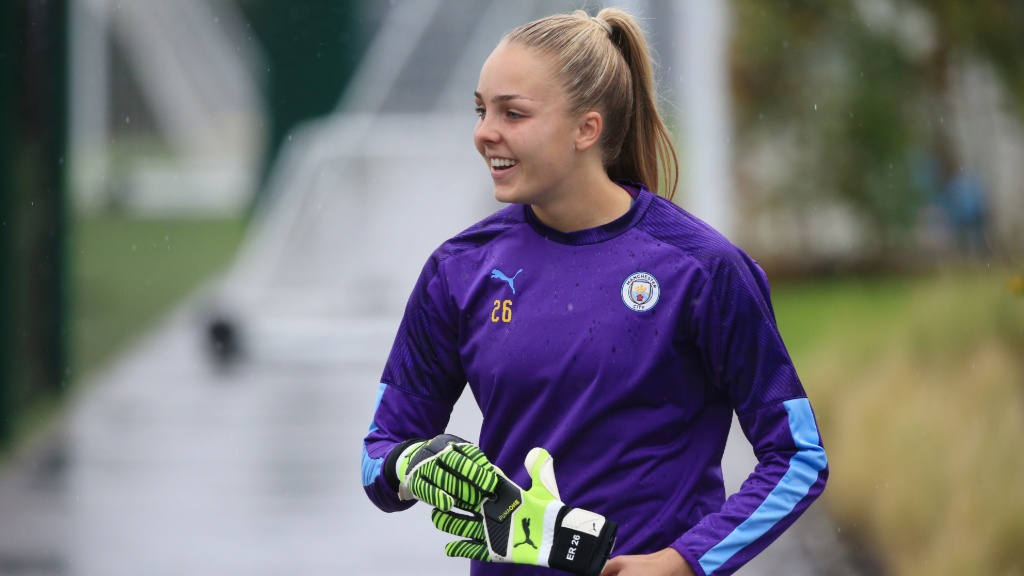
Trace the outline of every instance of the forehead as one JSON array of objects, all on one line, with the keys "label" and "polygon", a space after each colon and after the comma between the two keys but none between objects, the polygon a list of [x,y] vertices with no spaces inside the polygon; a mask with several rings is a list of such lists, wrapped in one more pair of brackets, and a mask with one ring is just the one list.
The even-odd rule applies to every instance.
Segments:
[{"label": "forehead", "polygon": [[557,96],[556,86],[553,77],[550,59],[536,51],[502,41],[498,45],[485,62],[481,70],[477,91],[488,101],[495,96],[517,94],[533,100],[549,100]]}]

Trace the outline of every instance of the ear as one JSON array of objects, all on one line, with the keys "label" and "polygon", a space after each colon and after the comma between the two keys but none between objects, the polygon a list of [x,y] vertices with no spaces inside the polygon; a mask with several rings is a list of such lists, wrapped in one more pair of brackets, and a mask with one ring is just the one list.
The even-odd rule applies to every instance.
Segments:
[{"label": "ear", "polygon": [[574,142],[576,150],[583,151],[595,145],[599,142],[603,127],[603,120],[601,114],[595,110],[586,111],[581,117],[577,125],[577,134]]}]

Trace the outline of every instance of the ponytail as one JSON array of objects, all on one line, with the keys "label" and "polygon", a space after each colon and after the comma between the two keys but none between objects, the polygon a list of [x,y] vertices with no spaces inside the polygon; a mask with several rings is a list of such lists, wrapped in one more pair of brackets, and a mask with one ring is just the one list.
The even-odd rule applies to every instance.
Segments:
[{"label": "ponytail", "polygon": [[679,167],[677,154],[669,132],[657,110],[652,59],[642,31],[631,15],[617,8],[606,8],[593,18],[580,9],[568,15],[554,15],[522,26],[507,33],[503,40],[537,50],[554,58],[556,74],[566,91],[570,112],[577,116],[596,108],[602,115],[604,126],[600,142],[605,168],[612,179],[627,179],[644,184],[651,190],[671,200],[677,187]]},{"label": "ponytail", "polygon": [[647,44],[640,27],[630,15],[618,8],[604,8],[596,17],[610,24],[612,31],[611,40],[619,50],[629,68],[632,81],[632,108],[629,114],[629,126],[621,144],[621,150],[615,162],[607,168],[611,178],[626,178],[645,183],[656,194],[663,190],[663,196],[671,200],[675,192],[678,179],[678,157],[669,131],[658,112],[654,79],[653,64]]}]

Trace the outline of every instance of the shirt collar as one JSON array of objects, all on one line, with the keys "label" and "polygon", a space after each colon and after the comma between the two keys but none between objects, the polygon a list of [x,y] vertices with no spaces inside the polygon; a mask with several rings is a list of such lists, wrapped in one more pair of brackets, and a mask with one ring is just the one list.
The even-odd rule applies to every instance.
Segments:
[{"label": "shirt collar", "polygon": [[568,245],[579,246],[600,243],[617,237],[636,225],[642,217],[654,196],[644,185],[627,180],[612,180],[617,184],[622,187],[634,198],[634,202],[627,213],[615,220],[601,226],[566,233],[559,231],[544,224],[535,215],[530,205],[525,205],[524,209],[526,220],[537,233],[549,240]]}]

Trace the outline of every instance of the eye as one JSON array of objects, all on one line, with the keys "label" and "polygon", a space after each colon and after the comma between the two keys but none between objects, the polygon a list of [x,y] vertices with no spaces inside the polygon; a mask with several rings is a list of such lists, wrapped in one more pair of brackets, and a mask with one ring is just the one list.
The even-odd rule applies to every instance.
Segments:
[{"label": "eye", "polygon": [[475,109],[476,114],[480,117],[483,118],[485,115],[485,110],[482,106],[477,106]]},{"label": "eye", "polygon": [[516,112],[510,110],[506,113],[510,119],[518,119],[523,117],[522,115]]}]

